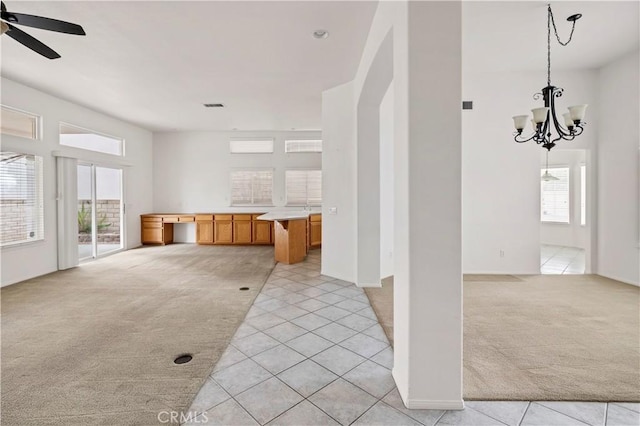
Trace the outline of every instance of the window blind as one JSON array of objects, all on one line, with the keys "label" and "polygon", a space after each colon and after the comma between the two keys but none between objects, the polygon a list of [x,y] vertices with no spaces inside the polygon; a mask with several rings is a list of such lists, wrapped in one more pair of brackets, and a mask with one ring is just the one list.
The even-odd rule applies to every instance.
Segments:
[{"label": "window blind", "polygon": [[11,245],[44,239],[43,183],[43,157],[13,152],[0,152],[0,220],[1,224],[0,241],[1,246]]},{"label": "window blind", "polygon": [[286,193],[287,205],[321,205],[322,201],[322,175],[321,170],[287,170],[285,173]]},{"label": "window blind", "polygon": [[[559,179],[552,181],[541,181],[541,221],[544,222],[570,223],[569,192],[569,168],[549,168],[549,173]],[[546,169],[541,169],[541,176],[543,175]]]},{"label": "window blind", "polygon": [[230,140],[230,152],[233,153],[245,154],[260,153],[273,153],[274,141],[272,138],[267,138],[263,139],[234,139]]},{"label": "window blind", "polygon": [[272,205],[273,201],[272,197],[273,191],[273,170],[252,170],[242,171],[231,171],[231,205]]},{"label": "window blind", "polygon": [[285,153],[322,153],[322,140],[285,140]]}]

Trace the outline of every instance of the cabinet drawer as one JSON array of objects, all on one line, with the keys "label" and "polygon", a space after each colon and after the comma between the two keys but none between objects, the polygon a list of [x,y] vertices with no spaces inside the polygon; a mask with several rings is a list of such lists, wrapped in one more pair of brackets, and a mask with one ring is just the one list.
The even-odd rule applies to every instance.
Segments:
[{"label": "cabinet drawer", "polygon": [[193,222],[195,221],[195,217],[193,216],[180,216],[179,215],[178,220],[180,223]]},{"label": "cabinet drawer", "polygon": [[231,221],[232,219],[232,215],[217,214],[215,215],[214,216],[214,220],[217,221]]},{"label": "cabinet drawer", "polygon": [[178,216],[163,216],[162,220],[163,220],[164,223],[177,223],[179,220]]},{"label": "cabinet drawer", "polygon": [[212,221],[214,220],[214,216],[211,214],[207,215],[196,215],[195,218],[196,221]]},{"label": "cabinet drawer", "polygon": [[143,224],[143,228],[161,228],[163,227],[162,222],[150,222],[144,221]]},{"label": "cabinet drawer", "polygon": [[145,222],[162,222],[162,217],[142,217],[142,221]]},{"label": "cabinet drawer", "polygon": [[311,214],[309,217],[311,222],[321,222],[322,218],[322,215],[320,214]]},{"label": "cabinet drawer", "polygon": [[238,215],[233,215],[233,220],[236,221],[249,221],[252,219],[252,215],[250,214],[242,214]]}]

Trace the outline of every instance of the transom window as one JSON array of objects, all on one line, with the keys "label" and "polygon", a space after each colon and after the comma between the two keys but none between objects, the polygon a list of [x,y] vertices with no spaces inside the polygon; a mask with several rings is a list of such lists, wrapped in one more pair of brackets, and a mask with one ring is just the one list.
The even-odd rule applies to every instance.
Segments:
[{"label": "transom window", "polygon": [[[541,222],[570,223],[570,209],[569,168],[563,167],[557,167],[555,168],[549,168],[549,174],[557,178],[557,180],[541,181]],[[543,175],[546,169],[541,169],[541,176]]]},{"label": "transom window", "polygon": [[322,140],[285,140],[285,153],[322,153]]},{"label": "transom window", "polygon": [[2,105],[1,108],[0,120],[1,126],[1,133],[35,140],[39,137],[40,116],[15,109]]},{"label": "transom window", "polygon": [[98,152],[115,155],[122,156],[124,152],[124,143],[123,139],[98,133],[93,131],[65,123],[60,123],[60,144],[62,145]]},{"label": "transom window", "polygon": [[239,206],[244,205],[257,205],[268,206],[273,205],[273,169],[266,170],[236,170],[232,171],[230,176],[231,184],[231,205]]},{"label": "transom window", "polygon": [[230,140],[230,152],[236,154],[246,154],[269,153],[273,153],[274,149],[274,142],[273,138],[253,138],[251,139],[234,139]]}]

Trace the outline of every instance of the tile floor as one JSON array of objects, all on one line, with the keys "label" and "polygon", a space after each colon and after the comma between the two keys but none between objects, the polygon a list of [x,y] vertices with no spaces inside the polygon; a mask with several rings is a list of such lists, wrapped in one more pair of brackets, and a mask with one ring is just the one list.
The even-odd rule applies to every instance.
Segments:
[{"label": "tile floor", "polygon": [[467,401],[465,411],[408,410],[404,407],[391,375],[393,352],[363,291],[352,284],[320,275],[320,251],[312,251],[304,263],[293,265],[277,265],[232,341],[190,407],[189,414],[202,413],[187,425],[213,424],[218,425],[445,425],[638,425],[640,421],[640,403],[536,402],[498,402]]},{"label": "tile floor", "polygon": [[541,274],[548,274],[552,275],[563,274],[585,274],[585,250],[580,248],[549,245],[541,245],[541,257],[540,261],[541,269]]}]

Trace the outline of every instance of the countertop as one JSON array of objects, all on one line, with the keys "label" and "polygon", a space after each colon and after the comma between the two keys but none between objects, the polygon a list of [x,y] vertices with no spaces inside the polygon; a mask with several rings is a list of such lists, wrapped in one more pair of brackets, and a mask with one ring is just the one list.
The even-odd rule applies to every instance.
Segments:
[{"label": "countertop", "polygon": [[267,213],[257,217],[258,220],[277,221],[291,220],[302,219],[307,219],[313,212],[304,210],[306,211],[275,211]]}]

